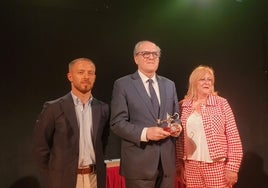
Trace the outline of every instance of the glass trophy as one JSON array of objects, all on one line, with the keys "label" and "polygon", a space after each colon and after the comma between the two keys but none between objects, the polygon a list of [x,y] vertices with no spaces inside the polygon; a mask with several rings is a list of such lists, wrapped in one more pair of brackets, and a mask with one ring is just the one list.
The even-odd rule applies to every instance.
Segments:
[{"label": "glass trophy", "polygon": [[179,115],[180,114],[176,113],[175,114],[171,116],[170,115],[166,115],[168,116],[167,119],[163,120],[158,119],[157,122],[158,125],[162,127],[165,131],[170,132],[171,136],[176,137],[178,137],[180,134],[182,130],[182,127],[179,119]]}]

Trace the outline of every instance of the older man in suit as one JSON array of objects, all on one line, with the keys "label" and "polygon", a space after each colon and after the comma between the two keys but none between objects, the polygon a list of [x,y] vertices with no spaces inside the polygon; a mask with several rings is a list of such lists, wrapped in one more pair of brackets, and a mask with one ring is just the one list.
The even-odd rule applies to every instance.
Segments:
[{"label": "older man in suit", "polygon": [[66,95],[55,100],[46,102],[36,122],[34,133],[34,154],[38,165],[45,175],[47,184],[46,187],[53,188],[105,188],[106,176],[106,166],[104,162],[104,148],[107,143],[109,132],[109,108],[107,104],[100,101],[93,97],[91,93],[96,78],[95,71],[95,65],[90,59],[84,58],[80,58],[72,61],[69,65],[69,72],[67,75],[71,85],[71,92]]},{"label": "older man in suit", "polygon": [[[157,45],[149,41],[139,41],[134,48],[134,59],[138,69],[135,73],[122,77],[115,81],[113,91],[111,105],[111,121],[110,119],[111,130],[122,139],[120,167],[120,172],[125,178],[126,188],[174,188],[175,166],[175,137],[171,136],[170,132],[164,130],[161,124],[157,125],[158,119],[166,119],[171,115],[178,112],[178,102],[176,90],[174,82],[166,78],[156,74],[158,67],[161,50]],[[154,87],[152,92],[150,88],[150,83]],[[155,102],[153,98],[157,98]]]}]

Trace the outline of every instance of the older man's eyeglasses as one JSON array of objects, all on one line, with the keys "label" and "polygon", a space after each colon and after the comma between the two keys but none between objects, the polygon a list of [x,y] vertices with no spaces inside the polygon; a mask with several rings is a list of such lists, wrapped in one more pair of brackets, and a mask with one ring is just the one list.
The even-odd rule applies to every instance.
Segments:
[{"label": "older man's eyeglasses", "polygon": [[152,57],[153,59],[158,58],[160,57],[160,53],[158,52],[143,51],[141,52],[137,52],[136,55],[141,55],[142,57],[146,59]]}]

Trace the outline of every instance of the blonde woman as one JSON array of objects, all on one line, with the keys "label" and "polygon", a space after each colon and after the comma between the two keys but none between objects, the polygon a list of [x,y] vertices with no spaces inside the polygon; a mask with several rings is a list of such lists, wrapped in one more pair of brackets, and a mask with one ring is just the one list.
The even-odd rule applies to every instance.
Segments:
[{"label": "blonde woman", "polygon": [[224,188],[231,187],[238,181],[238,173],[242,158],[242,146],[234,115],[228,102],[225,98],[218,96],[214,89],[215,78],[213,69],[207,66],[199,66],[194,69],[189,78],[189,87],[186,96],[180,103],[180,116],[183,128],[183,134],[177,142],[176,148],[177,150],[177,170],[180,181],[185,182],[187,188]]}]

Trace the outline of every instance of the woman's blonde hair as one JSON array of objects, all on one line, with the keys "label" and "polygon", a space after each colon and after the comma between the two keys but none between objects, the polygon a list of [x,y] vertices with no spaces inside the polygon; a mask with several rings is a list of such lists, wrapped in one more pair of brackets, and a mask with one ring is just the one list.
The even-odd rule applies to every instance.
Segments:
[{"label": "woman's blonde hair", "polygon": [[189,99],[191,100],[196,98],[197,96],[197,90],[196,86],[198,81],[205,76],[206,72],[207,73],[211,75],[212,87],[211,94],[216,95],[218,94],[216,93],[218,92],[214,91],[214,85],[215,81],[214,70],[210,67],[202,65],[197,66],[192,72],[189,77],[188,90],[186,96],[185,94],[185,99]]}]

